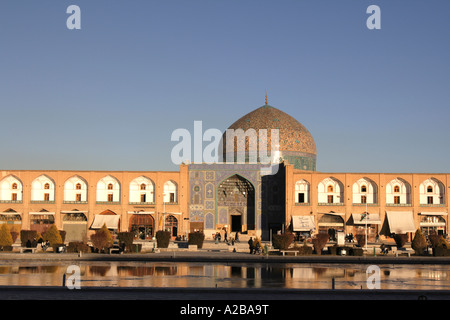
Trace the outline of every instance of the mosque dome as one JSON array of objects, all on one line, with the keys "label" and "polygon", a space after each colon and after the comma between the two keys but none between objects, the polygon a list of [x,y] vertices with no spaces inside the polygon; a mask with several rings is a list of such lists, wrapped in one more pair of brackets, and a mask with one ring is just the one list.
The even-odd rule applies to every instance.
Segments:
[{"label": "mosque dome", "polygon": [[[272,144],[271,137],[271,129],[278,129],[279,141],[279,148],[278,146],[280,160],[284,160],[293,165],[296,169],[316,171],[316,147],[314,139],[308,130],[299,122],[295,118],[276,108],[266,104],[245,115],[233,123],[228,129],[236,130],[241,129],[245,132],[250,129],[255,129],[259,144],[261,129],[266,129],[267,135],[267,152],[269,155]],[[225,157],[227,153],[225,133],[224,138],[223,150]],[[236,159],[238,150],[237,142],[235,143],[233,152]],[[245,145],[246,156],[248,157],[249,147],[248,138]]]}]

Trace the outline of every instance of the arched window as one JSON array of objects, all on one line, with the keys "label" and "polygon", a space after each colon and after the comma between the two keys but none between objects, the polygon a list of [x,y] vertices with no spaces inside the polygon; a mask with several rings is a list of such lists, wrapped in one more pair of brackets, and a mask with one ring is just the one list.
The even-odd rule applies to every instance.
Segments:
[{"label": "arched window", "polygon": [[97,184],[97,202],[109,202],[120,203],[120,183],[115,177],[108,175],[99,180]]},{"label": "arched window", "polygon": [[394,185],[394,191],[395,193],[399,193],[400,192],[400,188],[397,184],[395,187]]},{"label": "arched window", "polygon": [[82,177],[75,175],[66,180],[64,184],[64,196],[63,201],[67,203],[68,202],[87,202],[88,198],[88,185],[86,181]]},{"label": "arched window", "polygon": [[31,201],[54,201],[55,184],[53,180],[49,177],[45,175],[42,175],[33,180],[33,181],[31,185]]},{"label": "arched window", "polygon": [[130,181],[129,198],[129,202],[134,204],[141,203],[154,203],[155,201],[154,186],[154,182],[149,178],[144,176],[140,176]]},{"label": "arched window", "polygon": [[12,185],[12,189],[17,190],[18,186],[17,183],[13,183]]},{"label": "arched window", "polygon": [[367,188],[364,184],[362,187],[361,185],[361,193],[363,193],[367,192]]},{"label": "arched window", "polygon": [[329,192],[333,192],[333,187],[334,186],[330,185],[327,187],[327,191]]},{"label": "arched window", "polygon": [[170,181],[166,181],[164,185],[164,189],[163,198],[164,196],[163,202],[168,203],[177,203],[178,200],[177,195],[177,185],[174,181],[168,180]]},{"label": "arched window", "polygon": [[310,191],[310,187],[309,183],[306,180],[302,179],[298,181],[297,181],[295,185],[295,203],[302,204],[304,204],[309,203],[310,199],[309,195]]},{"label": "arched window", "polygon": [[423,205],[431,205],[436,206],[434,205],[443,206],[445,203],[445,187],[443,183],[439,180],[433,177],[431,177],[420,184],[419,188],[420,204]]}]

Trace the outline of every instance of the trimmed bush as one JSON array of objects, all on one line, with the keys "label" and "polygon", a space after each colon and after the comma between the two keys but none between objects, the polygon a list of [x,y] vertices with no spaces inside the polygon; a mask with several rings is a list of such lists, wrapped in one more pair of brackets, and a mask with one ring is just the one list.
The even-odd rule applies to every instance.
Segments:
[{"label": "trimmed bush", "polygon": [[422,255],[427,247],[427,242],[425,237],[422,233],[420,229],[418,229],[415,234],[414,238],[411,244],[412,249],[415,251],[416,255]]},{"label": "trimmed bush", "polygon": [[9,247],[13,244],[13,240],[9,229],[7,225],[8,224],[2,224],[0,227],[0,247]]},{"label": "trimmed bush", "polygon": [[202,248],[205,236],[203,232],[194,232],[188,234],[188,245],[197,245],[198,249]]},{"label": "trimmed bush", "polygon": [[306,241],[305,239],[302,246],[298,248],[299,255],[311,255],[313,252],[313,248],[308,246]]},{"label": "trimmed bush", "polygon": [[364,247],[366,243],[366,238],[365,234],[357,234],[356,236],[356,240],[359,247]]},{"label": "trimmed bush", "polygon": [[316,254],[320,255],[323,248],[324,248],[328,241],[329,237],[327,233],[319,233],[315,235],[315,236],[312,240],[314,249],[316,253]]},{"label": "trimmed bush", "polygon": [[20,233],[21,245],[22,247],[26,247],[28,242],[30,245],[33,243],[34,240],[37,246],[37,238],[38,234],[37,231],[33,230],[21,230]]},{"label": "trimmed bush", "polygon": [[397,246],[397,248],[403,248],[406,243],[407,239],[407,234],[394,234],[394,240]]},{"label": "trimmed bush", "polygon": [[124,244],[125,245],[125,249],[126,251],[131,252],[136,252],[136,248],[134,248],[133,247],[134,233],[132,232],[119,232],[118,235],[119,242]]},{"label": "trimmed bush", "polygon": [[168,248],[170,240],[171,234],[169,231],[157,231],[156,233],[157,247],[160,248]]},{"label": "trimmed bush", "polygon": [[279,234],[281,235],[275,234],[273,235],[272,240],[273,247],[277,249],[283,250],[287,250],[292,243],[294,239],[294,234],[289,232],[285,232],[287,233]]},{"label": "trimmed bush", "polygon": [[49,241],[51,247],[52,246],[62,244],[63,242],[61,235],[55,224],[52,224],[50,228],[44,233],[43,237],[44,241]]},{"label": "trimmed bush", "polygon": [[97,230],[95,234],[91,235],[91,239],[94,249],[98,250],[98,252],[102,252],[100,251],[106,252],[108,248],[112,247],[113,241],[113,240],[109,230],[107,228],[105,224],[104,224],[101,229]]},{"label": "trimmed bush", "polygon": [[15,231],[11,231],[11,233],[10,231],[12,238],[14,244],[19,236],[19,233]]},{"label": "trimmed bush", "polygon": [[89,247],[86,243],[77,241],[73,241],[75,242],[69,242],[68,246],[67,247],[67,252],[72,253],[77,253],[81,252],[85,253],[89,252]]}]

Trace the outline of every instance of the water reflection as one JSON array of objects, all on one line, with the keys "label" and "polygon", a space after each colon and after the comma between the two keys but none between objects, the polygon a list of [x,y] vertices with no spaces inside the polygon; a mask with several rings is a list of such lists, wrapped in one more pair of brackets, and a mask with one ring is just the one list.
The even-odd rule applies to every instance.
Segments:
[{"label": "water reflection", "polygon": [[[342,264],[338,265],[312,264],[228,264],[229,265],[192,263],[122,262],[80,262],[81,280],[81,286],[155,287],[195,287],[260,288],[268,287],[291,288],[329,289],[334,278],[337,289],[365,289],[367,277],[366,272],[368,265]],[[450,289],[450,267],[439,265],[379,265],[381,272],[381,289],[399,289],[446,290]],[[61,286],[63,277],[69,264],[49,262],[37,265],[32,263],[18,265],[12,262],[0,264],[0,285]]]}]

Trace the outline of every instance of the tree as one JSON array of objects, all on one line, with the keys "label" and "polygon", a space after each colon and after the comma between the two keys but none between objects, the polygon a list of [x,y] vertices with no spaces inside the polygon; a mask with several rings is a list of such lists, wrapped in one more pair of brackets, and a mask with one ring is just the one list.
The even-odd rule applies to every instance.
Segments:
[{"label": "tree", "polygon": [[294,239],[294,234],[290,232],[288,232],[278,235],[279,234],[274,234],[272,238],[273,247],[281,250],[287,250],[292,243]]},{"label": "tree", "polygon": [[9,229],[7,225],[8,224],[2,224],[0,228],[0,247],[9,246],[10,246],[13,244],[13,240]]},{"label": "tree", "polygon": [[328,235],[327,233],[318,233],[312,240],[314,248],[314,249],[316,252],[316,254],[320,255],[322,250],[325,246],[328,241],[329,236]]},{"label": "tree", "polygon": [[163,231],[161,230],[156,232],[157,247],[160,248],[168,248],[170,241],[171,233],[167,231]]},{"label": "tree", "polygon": [[415,234],[414,238],[411,244],[412,249],[415,250],[416,255],[422,255],[427,246],[427,242],[425,237],[421,231],[422,230],[418,229]]},{"label": "tree", "polygon": [[52,246],[63,243],[60,233],[55,224],[52,224],[50,228],[45,232],[43,238],[45,241],[49,241],[51,247]]},{"label": "tree", "polygon": [[91,235],[91,240],[94,247],[96,249],[100,252],[102,250],[106,250],[112,246],[113,242],[113,240],[110,232],[106,226],[105,223],[100,230],[99,228],[95,233],[95,234]]}]

